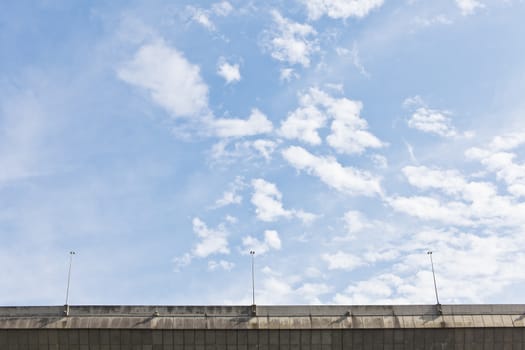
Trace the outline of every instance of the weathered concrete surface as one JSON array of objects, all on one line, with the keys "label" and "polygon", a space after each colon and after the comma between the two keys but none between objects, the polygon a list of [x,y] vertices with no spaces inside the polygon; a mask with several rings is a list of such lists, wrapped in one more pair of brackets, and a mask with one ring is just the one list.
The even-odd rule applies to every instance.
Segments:
[{"label": "weathered concrete surface", "polygon": [[55,350],[69,349],[74,350],[237,350],[338,350],[349,349],[378,350],[455,349],[525,350],[525,305],[443,305],[441,315],[435,306],[257,306],[257,316],[252,316],[251,307],[230,306],[71,306],[69,318],[63,316],[64,307],[0,307],[0,350],[20,350],[24,349]]},{"label": "weathered concrete surface", "polygon": [[46,328],[69,329],[198,329],[371,329],[426,328],[503,328],[525,327],[525,305],[442,305],[441,315],[435,305],[422,305],[420,306],[256,306],[256,316],[251,315],[252,309],[248,306],[70,306],[70,317],[64,317],[64,307],[0,307],[0,329],[31,329]]},{"label": "weathered concrete surface", "polygon": [[35,349],[42,350],[103,350],[129,350],[238,350],[341,350],[351,349],[374,350],[424,350],[432,349],[447,350],[490,350],[523,349],[524,328],[461,328],[459,329],[386,329],[284,330],[163,330],[125,329],[76,329],[0,330],[0,349],[5,350]]}]

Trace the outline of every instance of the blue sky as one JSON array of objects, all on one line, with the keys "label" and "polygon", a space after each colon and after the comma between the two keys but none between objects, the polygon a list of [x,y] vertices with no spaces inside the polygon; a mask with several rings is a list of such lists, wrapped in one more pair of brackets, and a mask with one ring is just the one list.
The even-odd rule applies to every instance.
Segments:
[{"label": "blue sky", "polygon": [[441,303],[522,303],[525,289],[525,38],[525,2],[517,0],[452,0],[432,1],[344,0],[238,1],[195,2],[155,0],[78,2],[45,0],[6,2],[0,15],[0,261],[1,272],[0,305],[64,304],[69,250],[75,250],[70,298],[72,304],[251,304],[250,250],[255,250],[256,300],[258,304],[388,304],[435,303],[428,249],[433,251]]}]

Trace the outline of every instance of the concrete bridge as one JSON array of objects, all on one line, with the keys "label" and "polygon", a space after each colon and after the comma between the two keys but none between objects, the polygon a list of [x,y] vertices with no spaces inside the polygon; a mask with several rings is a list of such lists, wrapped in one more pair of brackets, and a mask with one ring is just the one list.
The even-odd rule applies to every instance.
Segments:
[{"label": "concrete bridge", "polygon": [[217,350],[294,350],[371,349],[376,350],[405,349],[464,349],[525,350],[525,305],[441,305],[397,306],[350,306],[71,306],[67,317],[63,306],[39,307],[0,307],[0,350],[13,350],[31,349],[54,350],[63,349],[76,350]]}]

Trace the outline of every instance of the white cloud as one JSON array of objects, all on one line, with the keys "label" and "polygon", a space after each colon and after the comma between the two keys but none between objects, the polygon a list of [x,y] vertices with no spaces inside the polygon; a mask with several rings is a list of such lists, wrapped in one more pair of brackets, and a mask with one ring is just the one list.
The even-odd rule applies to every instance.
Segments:
[{"label": "white cloud", "polygon": [[222,197],[216,201],[215,206],[217,207],[221,207],[226,206],[232,204],[240,204],[242,201],[242,196],[238,195],[235,191],[225,191]]},{"label": "white cloud", "polygon": [[239,64],[231,64],[227,62],[224,58],[220,58],[218,63],[217,74],[224,78],[227,84],[233,83],[237,82],[241,80],[241,76],[239,68]]},{"label": "white cloud", "polygon": [[358,256],[340,251],[333,254],[322,254],[321,258],[328,263],[328,269],[331,270],[337,269],[348,270],[348,271],[353,270],[360,266],[364,265],[364,263]]},{"label": "white cloud", "polygon": [[325,87],[334,91],[338,93],[343,94],[344,92],[344,85],[341,83],[325,83],[324,85]]},{"label": "white cloud", "polygon": [[225,218],[226,221],[231,224],[234,224],[238,222],[238,219],[236,217],[229,215],[228,214]]},{"label": "white cloud", "polygon": [[348,48],[337,47],[336,49],[336,53],[340,56],[349,56],[350,59],[352,63],[363,76],[368,77],[370,76],[363,64],[362,64],[359,52],[359,50],[356,43],[354,41],[354,43],[351,50],[347,49]]},{"label": "white cloud", "polygon": [[480,2],[476,0],[456,0],[456,4],[461,11],[461,15],[466,16],[472,14],[476,9],[485,7],[485,5]]},{"label": "white cloud", "polygon": [[211,18],[215,16],[224,17],[228,16],[234,9],[232,5],[227,1],[223,1],[212,4],[210,8],[206,9],[196,6],[186,6],[185,11],[185,15],[189,17],[192,21],[197,23],[205,28],[210,31],[216,31],[216,27],[214,23]]},{"label": "white cloud", "polygon": [[494,137],[490,143],[488,148],[493,152],[504,151],[509,151],[514,149],[524,144],[525,144],[525,132],[513,132],[502,136],[498,136]]},{"label": "white cloud", "polygon": [[375,166],[380,169],[384,169],[388,168],[388,161],[386,157],[382,155],[376,154],[374,154],[370,156]]},{"label": "white cloud", "polygon": [[[389,231],[389,227],[380,221],[369,219],[363,212],[355,210],[348,210],[341,219],[344,224],[345,234],[333,237],[333,242],[338,243],[352,241],[357,242],[355,239],[359,237],[360,241],[365,236],[373,240],[372,235],[378,232],[385,234]],[[374,248],[376,252],[380,248]]]},{"label": "white cloud", "polygon": [[318,145],[322,143],[322,141],[317,131],[320,128],[324,127],[327,117],[314,106],[305,106],[297,109],[289,114],[286,120],[282,122],[279,134],[288,139],[297,139],[313,145]]},{"label": "white cloud", "polygon": [[246,186],[242,177],[238,175],[233,182],[228,185],[228,190],[223,193],[222,197],[215,201],[215,208],[226,206],[232,204],[240,204],[242,201],[242,196],[237,193]]},{"label": "white cloud", "polygon": [[431,303],[435,300],[432,275],[430,264],[426,251],[431,247],[434,252],[434,263],[441,302],[452,303],[484,303],[487,298],[503,292],[512,284],[525,282],[522,272],[525,267],[525,254],[521,251],[525,238],[522,230],[493,233],[489,230],[483,234],[466,232],[454,230],[439,230],[425,229],[406,236],[403,240],[394,242],[398,261],[388,273],[382,273],[352,284],[342,293],[337,293],[333,300],[337,303],[349,304],[384,304]]},{"label": "white cloud", "polygon": [[407,151],[410,157],[410,160],[415,163],[418,163],[418,161],[415,155],[414,148],[411,144],[405,141],[404,142],[404,143],[407,149]]},{"label": "white cloud", "polygon": [[281,242],[277,231],[273,230],[266,230],[265,233],[265,242],[270,248],[279,250],[281,247]]},{"label": "white cloud", "polygon": [[383,5],[383,0],[301,0],[307,8],[309,19],[316,20],[324,15],[336,19],[346,19],[350,17],[362,18],[369,14],[373,9],[378,8]]},{"label": "white cloud", "polygon": [[[434,169],[422,167],[404,167],[403,172],[413,186],[426,191],[435,190],[439,193],[423,196],[419,195],[406,197],[396,195],[385,200],[396,210],[424,220],[435,220],[449,225],[464,226],[479,226],[506,227],[516,225],[525,225],[525,218],[518,212],[525,209],[525,203],[516,201],[516,199],[510,196],[499,195],[497,187],[493,183],[467,180],[457,171]],[[441,199],[440,194],[446,197]]]},{"label": "white cloud", "polygon": [[424,220],[433,220],[442,222],[450,225],[469,226],[473,224],[469,216],[469,206],[462,202],[449,202],[443,203],[438,199],[425,196],[412,196],[408,197],[396,196],[388,199],[388,203],[394,210],[402,212],[414,217]]},{"label": "white cloud", "polygon": [[394,248],[390,249],[381,249],[377,250],[377,249],[367,251],[364,255],[363,254],[365,260],[370,263],[373,263],[387,261],[391,261],[399,257],[400,255],[399,251],[398,251]]},{"label": "white cloud", "polygon": [[216,261],[212,260],[208,262],[208,268],[210,271],[214,271],[220,269],[227,271],[228,271],[232,270],[235,266],[236,265],[232,262],[231,262],[224,260]]},{"label": "white cloud", "polygon": [[252,184],[254,191],[251,200],[252,204],[256,207],[256,214],[258,219],[270,222],[275,221],[279,218],[284,217],[291,217],[292,212],[284,209],[281,201],[282,199],[282,195],[275,185],[262,179],[253,179]]},{"label": "white cloud", "polygon": [[364,121],[356,115],[343,119],[337,119],[333,121],[331,127],[332,133],[327,138],[327,143],[340,153],[353,154],[359,154],[365,151],[366,148],[379,148],[385,145],[375,136],[366,130],[366,122],[362,124],[358,122]]},{"label": "white cloud", "polygon": [[333,98],[322,92],[311,88],[310,92],[314,101],[324,106],[327,112],[333,119],[331,126],[332,133],[327,138],[328,144],[341,153],[353,154],[354,153],[360,154],[367,148],[379,148],[384,145],[381,141],[367,130],[368,126],[366,120],[362,119],[359,115],[362,108],[362,103],[358,101],[353,101],[346,98]]},{"label": "white cloud", "polygon": [[328,285],[324,283],[304,283],[302,286],[296,289],[296,293],[306,300],[309,304],[314,305],[318,305],[323,304],[319,297],[319,296],[327,294],[333,292],[333,287]]},{"label": "white cloud", "polygon": [[461,174],[456,170],[447,170],[433,169],[423,166],[407,166],[402,169],[402,171],[407,178],[410,184],[421,189],[429,189],[434,188],[443,190],[446,194],[453,195],[461,194],[465,190],[467,183]]},{"label": "white cloud", "polygon": [[188,266],[191,262],[193,258],[192,254],[186,253],[180,257],[176,257],[173,259],[174,267],[174,271],[179,272],[183,267]]},{"label": "white cloud", "polygon": [[296,73],[293,68],[282,68],[280,71],[280,80],[288,82],[295,78],[295,79],[299,78],[299,74]]},{"label": "white cloud", "polygon": [[253,148],[257,150],[267,161],[271,160],[271,156],[277,147],[277,143],[273,141],[269,140],[259,139],[260,140],[255,140],[252,144]]},{"label": "white cloud", "polygon": [[197,7],[189,6],[188,5],[187,10],[191,15],[192,20],[201,25],[207,29],[211,31],[213,31],[216,29],[214,24],[211,20],[209,16],[209,11]]},{"label": "white cloud", "polygon": [[[422,193],[416,195],[391,197],[385,200],[395,211],[401,211],[422,221],[421,226],[427,228],[412,230],[400,236],[386,237],[381,249],[368,248],[354,260],[370,264],[387,261],[391,267],[369,278],[353,283],[343,292],[338,292],[332,300],[337,303],[384,304],[429,303],[434,302],[432,275],[426,250],[433,250],[436,275],[441,301],[448,303],[479,303],[491,298],[516,294],[508,291],[510,286],[525,283],[525,279],[518,271],[525,269],[525,254],[520,250],[525,241],[525,219],[523,215],[525,204],[509,185],[519,182],[518,174],[523,174],[525,170],[515,168],[516,149],[525,144],[525,137],[520,131],[496,137],[484,148],[471,148],[466,153],[468,158],[479,160],[489,172],[477,173],[469,177],[455,169],[440,169],[436,167],[408,166],[401,169],[409,183]],[[497,179],[506,183],[509,194],[499,194],[505,190],[494,183],[491,172],[495,173]],[[437,221],[437,225],[451,229],[432,229],[432,221]],[[480,179],[488,177],[491,182]]]},{"label": "white cloud", "polygon": [[461,137],[465,137],[469,138],[474,135],[472,131],[468,131],[462,134],[458,132],[452,124],[452,121],[450,117],[451,113],[447,111],[428,108],[423,100],[419,95],[405,99],[403,104],[405,107],[410,108],[416,107],[408,121],[408,126],[410,127],[424,132],[431,133],[444,137],[452,138]]},{"label": "white cloud", "polygon": [[257,298],[261,304],[265,299],[272,300],[268,303],[276,305],[277,304],[282,303],[288,300],[289,295],[293,293],[293,288],[291,284],[287,281],[283,279],[273,276],[269,276],[264,279],[262,285],[262,290],[257,293]]},{"label": "white cloud", "polygon": [[348,287],[345,291],[345,293],[337,293],[334,297],[334,302],[337,304],[359,304],[363,305],[378,304],[391,304],[392,297],[398,286],[402,283],[401,278],[392,274],[385,274],[377,276],[372,279],[358,282]]},{"label": "white cloud", "polygon": [[198,218],[194,218],[192,223],[194,232],[200,240],[193,249],[192,254],[196,257],[202,258],[216,254],[229,254],[228,242],[227,239],[228,233],[222,225],[220,225],[215,229],[210,229],[203,221]]},{"label": "white cloud", "polygon": [[227,1],[222,1],[212,5],[211,9],[213,13],[219,16],[228,16],[234,9],[232,5]]},{"label": "white cloud", "polygon": [[281,241],[278,232],[274,230],[266,230],[264,233],[264,239],[265,240],[261,241],[254,237],[250,236],[243,237],[242,241],[244,248],[244,254],[248,254],[249,251],[254,251],[258,255],[262,255],[272,249],[277,250],[281,250]]},{"label": "white cloud", "polygon": [[351,52],[351,50],[347,48],[343,47],[336,47],[335,50],[338,56],[346,56],[350,54]]},{"label": "white cloud", "polygon": [[429,27],[435,25],[448,25],[454,23],[451,19],[444,15],[440,14],[441,15],[437,15],[429,17],[424,17],[416,16],[413,21],[416,25],[418,25],[422,27]]},{"label": "white cloud", "polygon": [[403,101],[403,107],[407,108],[411,108],[423,106],[426,106],[426,104],[424,100],[418,95],[414,95],[416,96],[408,97]]},{"label": "white cloud", "polygon": [[[200,219],[196,217],[192,221],[193,231],[195,235],[200,239],[194,246],[191,251],[173,259],[174,265],[174,270],[178,271],[182,268],[190,264],[194,258],[205,258],[211,255],[222,254],[229,254],[230,250],[228,246],[228,239],[227,241],[228,233],[222,223],[217,228],[213,229],[210,228]],[[226,267],[227,265],[219,263],[216,267]]]},{"label": "white cloud", "polygon": [[310,224],[318,218],[318,215],[311,213],[306,212],[302,210],[292,210],[294,216],[301,220],[302,222],[306,224]]},{"label": "white cloud", "polygon": [[366,148],[377,148],[385,146],[381,141],[367,130],[368,126],[367,122],[359,116],[362,106],[361,102],[357,101],[353,101],[346,98],[334,98],[326,93],[316,88],[311,88],[308,92],[300,95],[299,100],[300,107],[289,114],[287,119],[282,124],[280,130],[280,134],[285,137],[291,139],[297,139],[313,145],[318,145],[322,142],[317,130],[324,127],[328,118],[332,119],[331,128],[331,133],[327,138],[327,143],[340,153],[357,154],[364,152]]},{"label": "white cloud", "polygon": [[132,60],[125,63],[117,70],[118,77],[129,84],[139,87],[148,91],[153,101],[170,112],[173,117],[191,117],[208,113],[208,88],[201,78],[199,67],[189,62],[182,53],[171,47],[161,40],[155,42],[143,45],[137,52]]},{"label": "white cloud", "polygon": [[351,52],[350,52],[353,65],[357,68],[360,73],[366,77],[369,77],[370,75],[367,71],[363,64],[362,64],[359,52],[359,50],[356,43],[354,43]]},{"label": "white cloud", "polygon": [[306,150],[297,146],[291,146],[282,152],[283,157],[294,167],[299,170],[303,170],[318,177],[329,186],[339,191],[352,195],[357,195],[374,196],[382,193],[380,179],[367,172],[355,169],[351,167],[343,167],[334,157],[318,157],[310,153]]},{"label": "white cloud", "polygon": [[525,163],[520,164],[515,161],[517,154],[510,151],[525,144],[525,133],[514,132],[507,135],[494,137],[487,149],[476,148],[472,148],[466,151],[467,158],[480,161],[489,171],[495,173],[498,179],[502,180],[506,183],[508,192],[517,197],[525,197]]},{"label": "white cloud", "polygon": [[311,223],[317,216],[313,214],[305,212],[301,210],[294,210],[296,209],[288,210],[283,208],[282,199],[282,195],[275,185],[262,179],[253,179],[252,184],[254,191],[251,200],[252,204],[256,207],[256,212],[257,218],[263,221],[272,222],[280,218],[288,218],[295,217],[307,224]]},{"label": "white cloud", "polygon": [[241,137],[257,135],[271,132],[273,129],[273,124],[262,112],[257,109],[253,109],[248,119],[245,120],[241,119],[213,119],[209,122],[209,126],[213,131],[214,134],[220,137]]},{"label": "white cloud", "polygon": [[347,229],[348,233],[353,234],[358,233],[362,231],[367,228],[371,228],[371,225],[361,212],[357,211],[351,211],[353,210],[345,212],[344,219],[346,229]]},{"label": "white cloud", "polygon": [[223,165],[237,161],[240,159],[247,161],[253,161],[258,158],[262,157],[267,161],[271,160],[272,155],[278,145],[275,141],[264,139],[237,141],[234,142],[230,139],[222,139],[212,146],[211,155],[212,160]]},{"label": "white cloud", "polygon": [[[263,274],[259,282],[256,281],[255,299],[257,304],[287,305],[296,304],[304,304],[319,305],[324,303],[321,299],[321,297],[333,291],[333,287],[324,283],[320,283],[304,282],[302,276],[286,274],[285,275],[273,270],[270,267],[266,266],[260,270]],[[244,292],[243,297],[236,300],[228,301],[229,304],[246,304],[251,303],[251,294],[248,298]]]},{"label": "white cloud", "polygon": [[305,67],[310,66],[310,56],[314,53],[319,50],[317,43],[315,39],[317,33],[314,28],[307,24],[301,24],[290,20],[282,16],[279,12],[274,10],[272,16],[274,21],[275,29],[266,32],[267,38],[264,39],[262,44],[270,51],[273,58],[279,61],[286,62],[290,64],[300,64]]},{"label": "white cloud", "polygon": [[408,121],[409,127],[425,132],[432,133],[445,137],[454,137],[458,135],[457,131],[451,124],[450,113],[446,111],[442,111],[430,109],[423,107],[419,107],[412,115]]}]

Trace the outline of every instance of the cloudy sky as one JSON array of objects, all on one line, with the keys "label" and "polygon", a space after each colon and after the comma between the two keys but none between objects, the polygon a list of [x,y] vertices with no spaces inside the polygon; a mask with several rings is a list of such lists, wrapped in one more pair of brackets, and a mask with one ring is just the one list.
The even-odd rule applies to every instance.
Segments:
[{"label": "cloudy sky", "polygon": [[0,15],[0,305],[64,304],[70,250],[75,250],[70,297],[71,304],[251,304],[251,250],[255,250],[256,303],[260,304],[432,304],[435,300],[428,250],[432,249],[441,303],[524,303],[525,286],[525,2],[518,0],[393,0],[185,1],[152,0],[75,2],[63,0],[6,1]]}]

